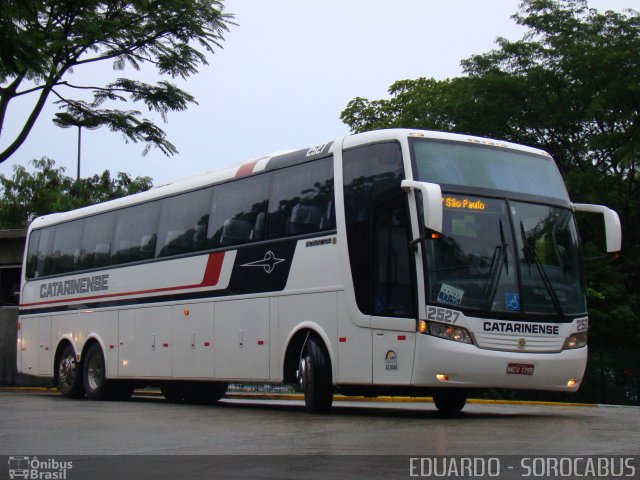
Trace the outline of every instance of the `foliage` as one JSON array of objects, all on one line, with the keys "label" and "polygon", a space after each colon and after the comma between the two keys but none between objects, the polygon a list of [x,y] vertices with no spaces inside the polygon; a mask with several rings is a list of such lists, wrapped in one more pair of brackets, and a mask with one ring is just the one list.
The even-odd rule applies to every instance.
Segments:
[{"label": "foliage", "polygon": [[[163,80],[154,85],[127,78],[118,78],[105,85],[81,85],[70,83],[67,78],[80,67],[98,62],[112,62],[114,70],[123,70],[127,64],[137,70],[148,64],[161,75],[184,79],[197,72],[199,66],[208,64],[205,54],[221,46],[223,35],[231,23],[232,15],[225,13],[222,1],[210,0],[0,0],[0,136],[6,123],[8,105],[19,97],[31,95],[36,98],[32,111],[17,135],[0,154],[0,164],[10,157],[25,141],[50,96],[55,96],[60,109],[71,117],[103,126],[122,134],[126,141],[146,143],[145,153],[153,145],[168,155],[176,153],[176,149],[167,139],[163,130],[136,110],[108,108],[106,104],[131,101],[144,103],[149,111],[159,113],[164,122],[168,112],[185,110],[196,99],[169,81]],[[70,98],[69,92],[81,92],[81,98]],[[93,96],[92,100],[85,99],[88,92]]]},{"label": "foliage", "polygon": [[[498,38],[496,50],[462,60],[465,76],[442,80],[423,78],[395,82],[389,89],[390,98],[372,101],[358,97],[350,102],[340,117],[354,132],[393,127],[422,128],[493,137],[542,148],[553,155],[563,175],[573,201],[605,204],[619,212],[623,228],[623,256],[616,262],[587,262],[591,330],[590,343],[597,352],[614,346],[627,349],[631,356],[600,353],[600,364],[608,360],[609,370],[638,372],[628,365],[638,362],[636,347],[640,338],[640,128],[640,14],[635,11],[601,13],[588,7],[586,0],[524,0],[513,19],[528,30],[523,39],[516,41]],[[585,236],[596,228],[588,225],[580,231]]]},{"label": "foliage", "polygon": [[31,162],[35,168],[35,172],[29,173],[24,166],[14,166],[14,176],[10,179],[0,174],[0,229],[13,228],[22,228],[29,221],[44,214],[66,211],[136,193],[148,190],[153,185],[150,177],[131,178],[128,174],[119,172],[113,177],[108,169],[101,174],[77,180],[65,175],[63,166],[56,169],[54,160],[44,157]]}]

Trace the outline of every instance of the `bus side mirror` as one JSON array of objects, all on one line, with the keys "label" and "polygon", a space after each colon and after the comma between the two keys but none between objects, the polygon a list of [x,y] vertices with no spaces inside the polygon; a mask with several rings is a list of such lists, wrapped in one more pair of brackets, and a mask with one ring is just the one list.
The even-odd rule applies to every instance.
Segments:
[{"label": "bus side mirror", "polygon": [[406,192],[413,190],[418,190],[422,193],[423,205],[424,225],[427,231],[432,231],[441,233],[443,228],[443,217],[442,194],[440,185],[432,183],[409,180],[402,180],[401,185],[402,189]]},{"label": "bus side mirror", "polygon": [[613,210],[605,206],[599,205],[572,203],[573,212],[578,212],[602,214],[604,218],[605,233],[606,241],[606,248],[608,253],[619,252],[621,249],[621,243],[622,237],[620,220],[618,214]]}]

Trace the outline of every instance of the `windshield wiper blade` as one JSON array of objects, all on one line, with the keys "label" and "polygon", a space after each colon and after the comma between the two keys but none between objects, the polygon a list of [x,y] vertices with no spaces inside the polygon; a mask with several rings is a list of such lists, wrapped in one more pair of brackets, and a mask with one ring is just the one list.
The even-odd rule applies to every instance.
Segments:
[{"label": "windshield wiper blade", "polygon": [[497,293],[499,282],[503,268],[508,272],[508,262],[507,251],[508,243],[505,243],[505,238],[503,228],[502,220],[499,218],[499,228],[501,243],[495,247],[489,272],[489,280],[487,294],[488,292],[487,300],[484,307],[484,314],[488,313],[491,309],[494,300]]},{"label": "windshield wiper blade", "polygon": [[523,244],[523,253],[527,262],[535,264],[545,287],[551,297],[551,299],[557,314],[562,318],[564,317],[564,313],[556,291],[546,273],[546,272],[534,247],[529,244],[529,240],[526,234],[522,220],[520,222],[520,227]]}]

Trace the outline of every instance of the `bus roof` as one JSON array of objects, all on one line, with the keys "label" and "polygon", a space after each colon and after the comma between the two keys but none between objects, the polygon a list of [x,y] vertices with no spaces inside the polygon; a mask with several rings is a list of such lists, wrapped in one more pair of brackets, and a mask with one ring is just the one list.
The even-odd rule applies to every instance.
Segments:
[{"label": "bus roof", "polygon": [[281,151],[248,160],[239,165],[210,171],[153,188],[147,191],[70,211],[50,214],[36,218],[30,225],[29,230],[64,222],[157,199],[195,190],[250,174],[303,162],[332,153],[335,145],[339,145],[345,149],[377,142],[400,140],[408,137],[423,138],[470,143],[513,149],[539,155],[549,156],[545,151],[513,143],[474,136],[416,129],[382,129],[351,135],[305,149]]}]

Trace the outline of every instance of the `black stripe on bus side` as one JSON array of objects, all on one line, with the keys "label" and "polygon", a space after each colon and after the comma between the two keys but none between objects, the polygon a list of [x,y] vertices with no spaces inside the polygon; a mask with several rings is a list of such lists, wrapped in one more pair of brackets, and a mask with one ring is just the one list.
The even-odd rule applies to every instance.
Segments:
[{"label": "black stripe on bus side", "polygon": [[203,291],[140,297],[116,300],[108,300],[83,303],[76,303],[72,305],[59,305],[37,308],[20,310],[20,315],[31,315],[58,312],[149,304],[150,303],[162,303],[237,295],[274,292],[283,291],[286,286],[298,239],[241,248],[237,252],[228,287],[222,290]]}]

